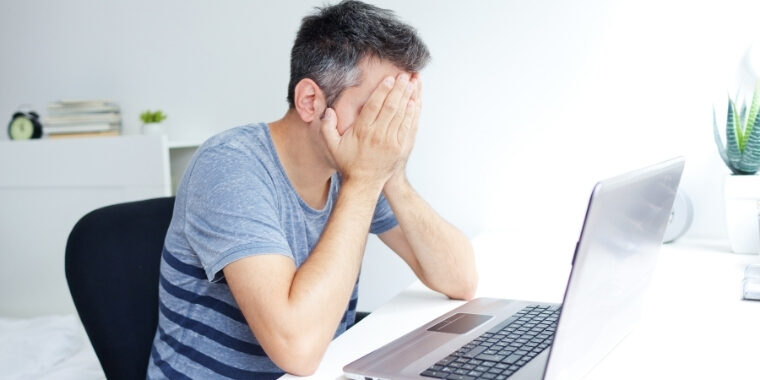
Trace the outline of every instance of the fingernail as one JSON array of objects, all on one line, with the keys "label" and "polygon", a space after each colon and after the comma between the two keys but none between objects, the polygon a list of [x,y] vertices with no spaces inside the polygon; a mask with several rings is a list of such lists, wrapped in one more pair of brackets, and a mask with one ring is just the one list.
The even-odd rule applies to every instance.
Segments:
[{"label": "fingernail", "polygon": [[408,103],[408,108],[413,108],[414,106],[414,100],[410,100]]},{"label": "fingernail", "polygon": [[387,77],[384,81],[385,84],[390,87],[394,85],[395,79],[392,77]]},{"label": "fingernail", "polygon": [[402,83],[406,83],[409,82],[409,75],[404,73],[400,75],[399,79]]}]

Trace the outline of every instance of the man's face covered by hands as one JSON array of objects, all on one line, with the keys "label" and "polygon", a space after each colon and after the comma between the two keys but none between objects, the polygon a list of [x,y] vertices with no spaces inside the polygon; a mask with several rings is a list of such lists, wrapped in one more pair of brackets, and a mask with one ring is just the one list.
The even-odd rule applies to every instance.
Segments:
[{"label": "man's face covered by hands", "polygon": [[411,81],[417,88],[412,97],[415,101],[419,102],[421,86],[419,81],[418,74],[411,74],[401,69],[389,62],[375,58],[366,58],[361,61],[359,65],[362,75],[359,85],[345,88],[336,101],[332,106],[337,115],[337,127],[338,131],[341,135],[352,126],[370,97],[385,78],[392,77],[399,81],[401,74],[406,74],[407,80]]},{"label": "man's face covered by hands", "polygon": [[420,82],[417,76],[401,70],[393,64],[379,60],[364,60],[360,65],[362,72],[362,79],[359,85],[345,89],[331,108],[326,110],[319,126],[332,164],[344,177],[350,176],[363,178],[367,183],[384,184],[392,177],[403,178],[405,165],[414,143],[421,107]]}]

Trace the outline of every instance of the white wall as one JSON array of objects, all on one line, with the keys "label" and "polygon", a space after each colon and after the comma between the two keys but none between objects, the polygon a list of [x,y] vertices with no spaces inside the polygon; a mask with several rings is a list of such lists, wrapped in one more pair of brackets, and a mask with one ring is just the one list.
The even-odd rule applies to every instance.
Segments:
[{"label": "white wall", "polygon": [[[588,195],[595,180],[677,155],[685,155],[688,161],[682,188],[693,198],[697,213],[689,235],[724,238],[721,180],[726,172],[712,142],[711,107],[715,102],[722,113],[726,94],[755,73],[740,70],[743,57],[760,30],[756,17],[760,3],[750,0],[733,0],[718,2],[605,0],[564,1],[376,1],[377,5],[392,9],[418,29],[434,56],[423,75],[425,104],[422,125],[409,169],[412,183],[439,212],[471,236],[486,230],[509,231],[517,238],[552,237],[536,239],[536,249],[556,249],[559,255],[570,255]],[[169,116],[169,139],[200,139],[242,123],[273,120],[284,114],[290,48],[302,16],[321,1],[181,1],[11,0],[0,3],[0,115],[9,115],[24,102],[41,111],[49,101],[67,98],[108,98],[121,103],[127,133],[137,133],[139,111],[161,107]],[[372,239],[363,272],[360,309],[371,310],[412,280],[410,271]]]}]

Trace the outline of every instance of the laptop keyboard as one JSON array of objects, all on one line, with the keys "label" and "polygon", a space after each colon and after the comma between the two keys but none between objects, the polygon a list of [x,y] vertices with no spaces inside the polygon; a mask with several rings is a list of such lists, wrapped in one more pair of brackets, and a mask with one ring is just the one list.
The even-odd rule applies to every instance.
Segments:
[{"label": "laptop keyboard", "polygon": [[441,379],[463,380],[478,379],[506,379],[551,345],[557,324],[560,306],[542,305],[529,305],[493,328],[461,347],[457,351],[438,362],[420,374],[422,376]]}]

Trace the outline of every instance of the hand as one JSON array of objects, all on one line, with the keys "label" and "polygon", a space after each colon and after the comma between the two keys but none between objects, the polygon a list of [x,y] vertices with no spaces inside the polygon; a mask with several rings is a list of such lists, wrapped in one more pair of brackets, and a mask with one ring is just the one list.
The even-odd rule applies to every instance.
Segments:
[{"label": "hand", "polygon": [[382,186],[395,171],[402,167],[411,149],[409,140],[413,140],[413,125],[415,118],[415,102],[411,98],[417,87],[417,78],[410,78],[405,72],[396,78],[388,77],[381,82],[363,107],[355,123],[341,136],[337,129],[337,118],[334,110],[328,108],[322,121],[321,130],[332,158],[345,181],[354,180],[364,181]]},{"label": "hand", "polygon": [[405,170],[408,159],[414,144],[419,125],[419,120],[422,104],[422,83],[417,74],[413,74],[412,80],[416,80],[417,85],[410,99],[414,102],[414,114],[409,135],[405,142],[404,148],[402,154],[404,158],[401,165],[399,165],[385,185],[385,191],[390,187],[402,185],[406,183]]}]

